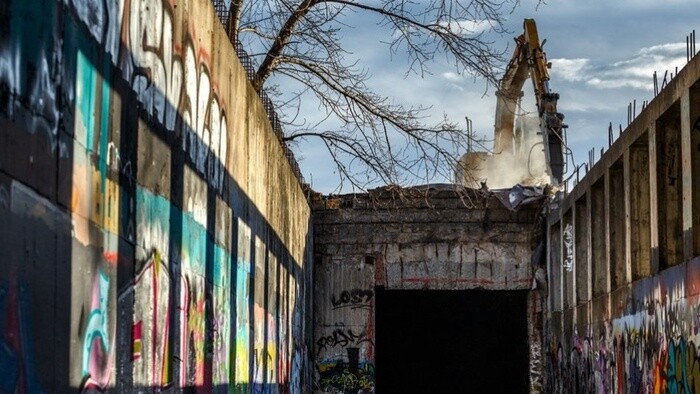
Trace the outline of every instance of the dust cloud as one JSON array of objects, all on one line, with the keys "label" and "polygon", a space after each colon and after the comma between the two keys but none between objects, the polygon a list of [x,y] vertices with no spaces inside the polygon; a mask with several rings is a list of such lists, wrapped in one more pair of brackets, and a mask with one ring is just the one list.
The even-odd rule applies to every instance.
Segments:
[{"label": "dust cloud", "polygon": [[517,184],[525,186],[540,186],[551,183],[547,169],[542,138],[539,132],[539,118],[531,116],[516,117],[514,131],[514,148],[512,152],[489,153],[485,152],[468,152],[460,158],[458,167],[455,172],[455,181],[469,187],[476,188],[482,187],[483,181],[489,189],[500,189],[509,188]]}]

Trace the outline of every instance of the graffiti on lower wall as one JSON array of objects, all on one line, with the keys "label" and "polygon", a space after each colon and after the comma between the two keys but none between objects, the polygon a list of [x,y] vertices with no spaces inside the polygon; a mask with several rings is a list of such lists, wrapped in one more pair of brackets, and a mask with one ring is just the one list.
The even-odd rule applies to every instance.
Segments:
[{"label": "graffiti on lower wall", "polygon": [[212,382],[215,387],[228,385],[232,371],[231,370],[231,353],[232,349],[231,342],[231,308],[230,299],[233,288],[230,284],[231,270],[231,257],[229,253],[219,245],[214,245],[213,294],[213,325],[212,329],[213,335],[212,343],[213,351],[213,380]]},{"label": "graffiti on lower wall", "polygon": [[238,224],[238,251],[236,281],[236,335],[235,358],[236,362],[235,371],[235,386],[237,392],[248,392],[247,388],[250,381],[249,377],[250,357],[250,316],[249,309],[251,286],[251,230],[243,221],[239,219]]},{"label": "graffiti on lower wall", "polygon": [[[374,365],[366,362],[365,363],[353,364],[358,359],[351,354],[349,354],[350,361],[346,362],[342,360],[338,360],[326,361],[317,365],[319,376],[316,389],[326,393],[340,394],[355,393],[368,394],[374,392]],[[352,348],[347,349],[352,351]]]},{"label": "graffiti on lower wall", "polygon": [[[306,333],[307,303],[305,287],[310,285],[311,275],[289,250],[305,251],[308,237],[283,235],[303,245],[285,245],[271,227],[297,228],[267,221],[288,216],[262,211],[237,183],[226,164],[229,148],[239,157],[247,157],[249,146],[260,146],[267,134],[255,132],[250,145],[233,146],[234,124],[265,130],[263,110],[243,122],[231,119],[229,110],[249,111],[247,101],[233,96],[248,89],[243,69],[235,65],[232,47],[211,48],[213,42],[228,43],[210,4],[206,2],[159,0],[37,0],[0,2],[0,213],[0,243],[18,272],[0,269],[0,323],[5,330],[0,340],[0,392],[129,391],[186,388],[201,392],[224,391],[304,392],[308,386],[310,343]],[[14,220],[5,220],[14,200],[26,210]],[[46,349],[51,340],[56,340],[56,353],[37,359],[36,348]],[[229,226],[220,231],[220,210],[227,210]],[[268,188],[273,180],[261,176],[255,187]],[[33,228],[60,217],[62,224]],[[16,233],[17,242],[10,243],[7,234]],[[283,209],[298,208],[282,200]]]},{"label": "graffiti on lower wall", "polygon": [[209,241],[206,229],[206,213],[207,209],[205,184],[195,176],[192,171],[186,171],[184,188],[188,191],[188,196],[182,216],[182,244],[180,252],[181,264],[180,315],[180,380],[181,387],[204,387],[205,347],[209,345],[205,336],[205,323],[206,319],[205,306],[206,250]]},{"label": "graffiti on lower wall", "polygon": [[547,391],[556,393],[577,392],[614,393],[700,393],[700,301],[699,286],[700,260],[667,269],[655,277],[643,279],[632,284],[629,288],[629,298],[635,305],[637,311],[589,325],[586,332],[580,333],[574,330],[572,334],[563,338],[551,337],[548,345],[545,371]]},{"label": "graffiti on lower wall", "polygon": [[253,349],[254,353],[253,362],[253,384],[252,388],[254,393],[261,393],[265,380],[265,367],[269,361],[269,355],[266,348],[265,339],[265,327],[267,319],[267,311],[265,307],[265,283],[268,278],[266,270],[267,256],[265,245],[259,237],[255,237],[254,277],[253,300],[254,309],[253,322]]},{"label": "graffiti on lower wall", "polygon": [[375,385],[374,360],[374,291],[370,286],[374,279],[374,269],[365,269],[364,260],[355,262],[331,263],[320,270],[318,282],[324,284],[316,288],[316,297],[320,299],[315,306],[316,314],[314,331],[315,359],[314,392],[337,394],[373,393]]},{"label": "graffiti on lower wall", "polygon": [[134,367],[133,374],[134,381],[137,385],[156,388],[168,386],[172,382],[169,338],[170,334],[171,296],[171,279],[167,263],[157,251],[153,251],[134,283],[135,294],[134,321],[132,332],[132,358]]}]

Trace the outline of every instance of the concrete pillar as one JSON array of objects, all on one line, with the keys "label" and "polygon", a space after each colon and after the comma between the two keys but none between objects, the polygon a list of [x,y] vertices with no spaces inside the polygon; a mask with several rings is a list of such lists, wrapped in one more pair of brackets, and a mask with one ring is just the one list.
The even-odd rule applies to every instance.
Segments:
[{"label": "concrete pillar", "polygon": [[572,208],[563,215],[562,220],[562,256],[563,268],[562,272],[563,276],[564,292],[564,307],[568,309],[576,305],[575,255],[574,250],[574,217]]},{"label": "concrete pillar", "polygon": [[683,253],[684,261],[689,261],[693,256],[693,225],[692,172],[692,165],[691,152],[693,148],[691,134],[690,95],[689,89],[685,89],[681,96],[681,123],[681,127],[680,144],[681,148],[682,206],[682,223],[683,245]]},{"label": "concrete pillar", "polygon": [[562,311],[563,307],[564,284],[563,280],[564,276],[563,273],[562,248],[562,232],[561,228],[562,224],[561,220],[548,229],[548,235],[550,248],[549,265],[549,277],[550,303],[552,310],[556,312]]},{"label": "concrete pillar", "polygon": [[546,261],[547,287],[547,296],[546,300],[547,306],[547,317],[551,316],[551,313],[554,309],[554,305],[553,301],[556,290],[558,285],[553,282],[554,274],[553,276],[552,251],[553,247],[551,233],[551,227],[547,227],[545,232],[546,244]]},{"label": "concrete pillar", "polygon": [[647,277],[651,275],[650,216],[649,152],[649,146],[648,137],[645,133],[630,146],[625,158],[625,182],[629,192],[628,196],[629,214],[627,219],[628,243],[628,251],[631,264],[631,280],[636,280],[643,277]]},{"label": "concrete pillar", "polygon": [[624,218],[623,229],[624,227],[624,255],[622,259],[624,262],[624,283],[630,283],[632,279],[632,262],[631,257],[632,251],[631,231],[632,233],[631,216],[631,210],[632,176],[631,178],[630,147],[623,152],[623,174],[622,178],[624,187],[623,188]]},{"label": "concrete pillar", "polygon": [[604,174],[603,178],[604,198],[603,208],[604,216],[604,239],[605,255],[603,260],[605,267],[605,275],[604,292],[609,293],[611,290],[611,270],[612,266],[611,255],[611,251],[613,247],[611,236],[611,196],[610,173],[609,169],[607,169]]},{"label": "concrete pillar", "polygon": [[574,204],[574,221],[575,243],[575,256],[574,260],[576,276],[575,280],[577,305],[591,300],[591,286],[590,235],[590,194],[588,191]]},{"label": "concrete pillar", "polygon": [[648,158],[649,164],[649,184],[650,206],[649,229],[650,227],[650,245],[651,253],[650,270],[652,275],[659,272],[659,243],[658,192],[658,161],[657,133],[655,120],[649,124],[648,135],[649,154]]},{"label": "concrete pillar", "polygon": [[594,298],[609,291],[609,274],[608,253],[606,245],[607,241],[606,216],[605,192],[604,179],[601,179],[592,186],[590,190],[591,224],[591,247],[589,251],[591,258],[593,289],[592,288]]},{"label": "concrete pillar", "polygon": [[618,159],[608,169],[605,175],[606,194],[607,240],[607,248],[610,270],[610,282],[611,290],[614,290],[629,282],[628,269],[626,263],[626,194],[625,190],[627,185],[624,175],[624,167],[622,159]]},{"label": "concrete pillar", "polygon": [[683,212],[682,203],[683,180],[682,169],[681,144],[680,99],[667,109],[656,121],[656,142],[657,193],[658,211],[659,269],[664,269],[682,263],[684,259],[684,251],[682,229]]}]

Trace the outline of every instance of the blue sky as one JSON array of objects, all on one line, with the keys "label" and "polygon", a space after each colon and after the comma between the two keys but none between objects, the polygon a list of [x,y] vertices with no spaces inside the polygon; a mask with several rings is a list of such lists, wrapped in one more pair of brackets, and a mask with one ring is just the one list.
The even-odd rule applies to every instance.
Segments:
[{"label": "blue sky", "polygon": [[[513,33],[492,37],[495,46],[511,53],[513,38],[521,33],[523,18],[535,18],[541,40],[547,39],[544,49],[552,63],[550,87],[560,94],[559,109],[566,117],[568,140],[577,164],[587,161],[589,149],[595,148],[597,161],[601,147],[607,148],[608,123],[612,122],[617,131],[617,124],[627,125],[627,104],[636,99],[638,114],[643,100],[650,100],[653,95],[652,73],[655,69],[662,77],[665,70],[673,71],[677,65],[680,70],[686,61],[685,37],[695,28],[699,28],[700,0],[623,0],[613,1],[591,0],[550,0],[537,7],[537,0],[522,0],[512,14],[507,15],[506,28]],[[432,65],[432,73],[423,75],[406,74],[407,62],[399,55],[391,57],[387,45],[382,43],[391,32],[382,31],[371,18],[361,15],[349,16],[347,23],[355,28],[345,31],[344,44],[371,73],[374,90],[407,105],[432,106],[430,116],[437,122],[445,112],[452,120],[460,122],[467,116],[473,121],[473,129],[484,138],[492,138],[495,106],[494,89],[486,91],[484,81],[468,75],[460,75],[443,60]],[[303,142],[295,149],[302,171],[315,190],[326,193],[351,192],[348,188],[338,189],[338,179],[323,146],[315,141]],[[301,117],[311,121],[318,118],[320,112],[316,104],[310,103],[301,109]],[[529,82],[524,86],[526,96],[533,96]],[[432,179],[428,182],[444,182],[448,179]],[[279,80],[282,91],[288,86]],[[413,183],[427,183],[423,178]],[[534,112],[534,99],[530,104]]]}]

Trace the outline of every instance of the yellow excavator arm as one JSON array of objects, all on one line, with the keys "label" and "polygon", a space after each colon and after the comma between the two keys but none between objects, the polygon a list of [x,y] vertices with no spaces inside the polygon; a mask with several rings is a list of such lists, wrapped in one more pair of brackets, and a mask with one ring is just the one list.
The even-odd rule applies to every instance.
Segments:
[{"label": "yellow excavator arm", "polygon": [[548,68],[552,65],[547,62],[546,56],[540,43],[534,19],[524,19],[524,33],[515,39],[516,45],[513,55],[499,84],[499,88],[496,93],[497,99],[495,122],[495,132],[494,153],[513,155],[519,151],[520,139],[514,135],[514,122],[518,104],[523,94],[521,90],[528,75],[532,81],[538,110],[540,130],[543,140],[547,168],[553,184],[558,184],[562,182],[565,164],[563,153],[565,148],[563,131],[566,126],[562,123],[564,116],[556,110],[559,95],[550,91]]}]

